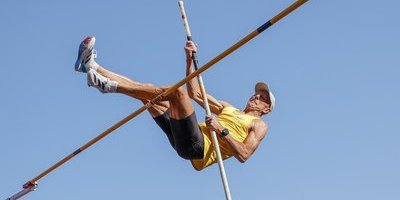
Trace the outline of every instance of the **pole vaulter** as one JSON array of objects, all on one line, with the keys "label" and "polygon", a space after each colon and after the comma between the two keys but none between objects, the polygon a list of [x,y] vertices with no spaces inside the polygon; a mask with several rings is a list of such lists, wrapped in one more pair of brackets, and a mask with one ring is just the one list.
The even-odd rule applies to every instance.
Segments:
[{"label": "pole vaulter", "polygon": [[[225,194],[227,200],[231,200],[231,195],[224,166],[222,158],[218,141],[217,136],[215,131],[211,131],[213,132],[211,133],[214,147],[217,157],[218,164],[220,171],[221,178],[223,183]],[[186,12],[184,7],[183,1],[178,2],[183,22],[188,41],[192,41],[192,36],[187,18]],[[209,105],[204,83],[201,75],[199,74],[197,77],[203,99],[205,111],[206,111],[206,115],[211,115],[211,111]],[[197,52],[193,52],[192,55],[193,63],[195,70],[198,70],[198,65],[199,67],[197,56]]]},{"label": "pole vaulter", "polygon": [[37,182],[44,177],[71,159],[111,133],[129,121],[157,103],[183,85],[187,82],[196,77],[233,52],[254,38],[274,24],[287,15],[308,1],[309,0],[298,0],[265,23],[240,40],[205,64],[194,72],[178,82],[163,93],[157,96],[149,102],[144,105],[112,126],[85,144],[50,167],[41,173],[37,176],[27,182],[22,186],[23,188],[21,191],[6,199],[7,200],[15,200],[20,198],[27,194],[36,189],[38,185]]}]

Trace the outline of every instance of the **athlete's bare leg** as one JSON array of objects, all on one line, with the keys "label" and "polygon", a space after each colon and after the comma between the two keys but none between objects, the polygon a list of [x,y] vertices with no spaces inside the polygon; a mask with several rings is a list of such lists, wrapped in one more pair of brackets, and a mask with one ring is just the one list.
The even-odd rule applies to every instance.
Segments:
[{"label": "athlete's bare leg", "polygon": [[[96,70],[101,75],[118,82],[117,92],[127,95],[146,103],[153,99],[157,96],[161,94],[169,88],[167,87],[157,87],[152,84],[139,82],[118,74],[107,69],[103,67],[99,66]],[[165,101],[158,102],[149,109],[149,111],[152,117],[157,117],[164,113],[169,108],[171,113],[171,117],[175,119],[182,119],[188,116],[194,112],[194,109],[190,99],[185,89],[181,87],[166,97]]]}]

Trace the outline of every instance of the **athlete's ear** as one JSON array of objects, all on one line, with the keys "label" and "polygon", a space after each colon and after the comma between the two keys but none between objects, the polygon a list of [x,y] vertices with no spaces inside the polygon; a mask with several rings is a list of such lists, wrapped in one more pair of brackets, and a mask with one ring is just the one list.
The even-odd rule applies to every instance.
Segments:
[{"label": "athlete's ear", "polygon": [[264,115],[269,113],[270,111],[271,113],[271,109],[268,107],[266,107],[266,108],[262,110],[262,114]]}]

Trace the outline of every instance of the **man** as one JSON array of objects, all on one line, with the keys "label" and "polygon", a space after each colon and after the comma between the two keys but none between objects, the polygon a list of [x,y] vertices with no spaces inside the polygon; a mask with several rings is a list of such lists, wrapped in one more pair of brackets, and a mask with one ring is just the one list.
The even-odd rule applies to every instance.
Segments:
[{"label": "man", "polygon": [[[196,170],[201,170],[217,162],[211,136],[211,129],[217,133],[221,151],[222,158],[226,159],[233,156],[238,160],[243,163],[251,156],[267,133],[268,127],[266,123],[260,119],[260,117],[271,112],[275,104],[275,99],[272,93],[266,84],[262,82],[256,83],[254,95],[250,97],[245,108],[242,112],[228,103],[223,101],[218,100],[207,94],[208,99],[211,112],[217,115],[216,117],[210,116],[206,116],[205,123],[198,124],[191,98],[203,107],[203,98],[197,81],[195,78],[186,83],[187,91],[182,86],[170,94],[150,108],[148,110],[155,121],[166,134],[171,145],[182,158],[190,160],[193,166]],[[127,95],[146,103],[150,101],[167,90],[170,86],[162,87],[158,87],[151,84],[138,82],[110,71],[96,63],[94,51],[95,37],[89,36],[80,44],[78,58],[75,64],[75,70],[80,72],[87,73],[87,77],[88,85],[96,88],[103,93],[119,93]],[[192,59],[192,52],[198,51],[194,43],[189,41],[186,45],[185,49],[186,55],[186,71],[187,75],[193,73],[194,69]]]}]

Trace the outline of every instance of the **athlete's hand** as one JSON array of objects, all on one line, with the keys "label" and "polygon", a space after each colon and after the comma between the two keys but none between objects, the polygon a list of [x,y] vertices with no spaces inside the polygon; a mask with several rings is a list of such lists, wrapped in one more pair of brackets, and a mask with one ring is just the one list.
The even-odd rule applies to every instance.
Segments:
[{"label": "athlete's hand", "polygon": [[207,126],[207,128],[211,129],[211,130],[215,131],[219,134],[224,128],[217,120],[214,116],[207,115],[205,118],[205,122]]},{"label": "athlete's hand", "polygon": [[192,53],[197,51],[197,45],[192,41],[187,41],[186,43],[185,50],[187,59],[191,60],[192,58]]}]

